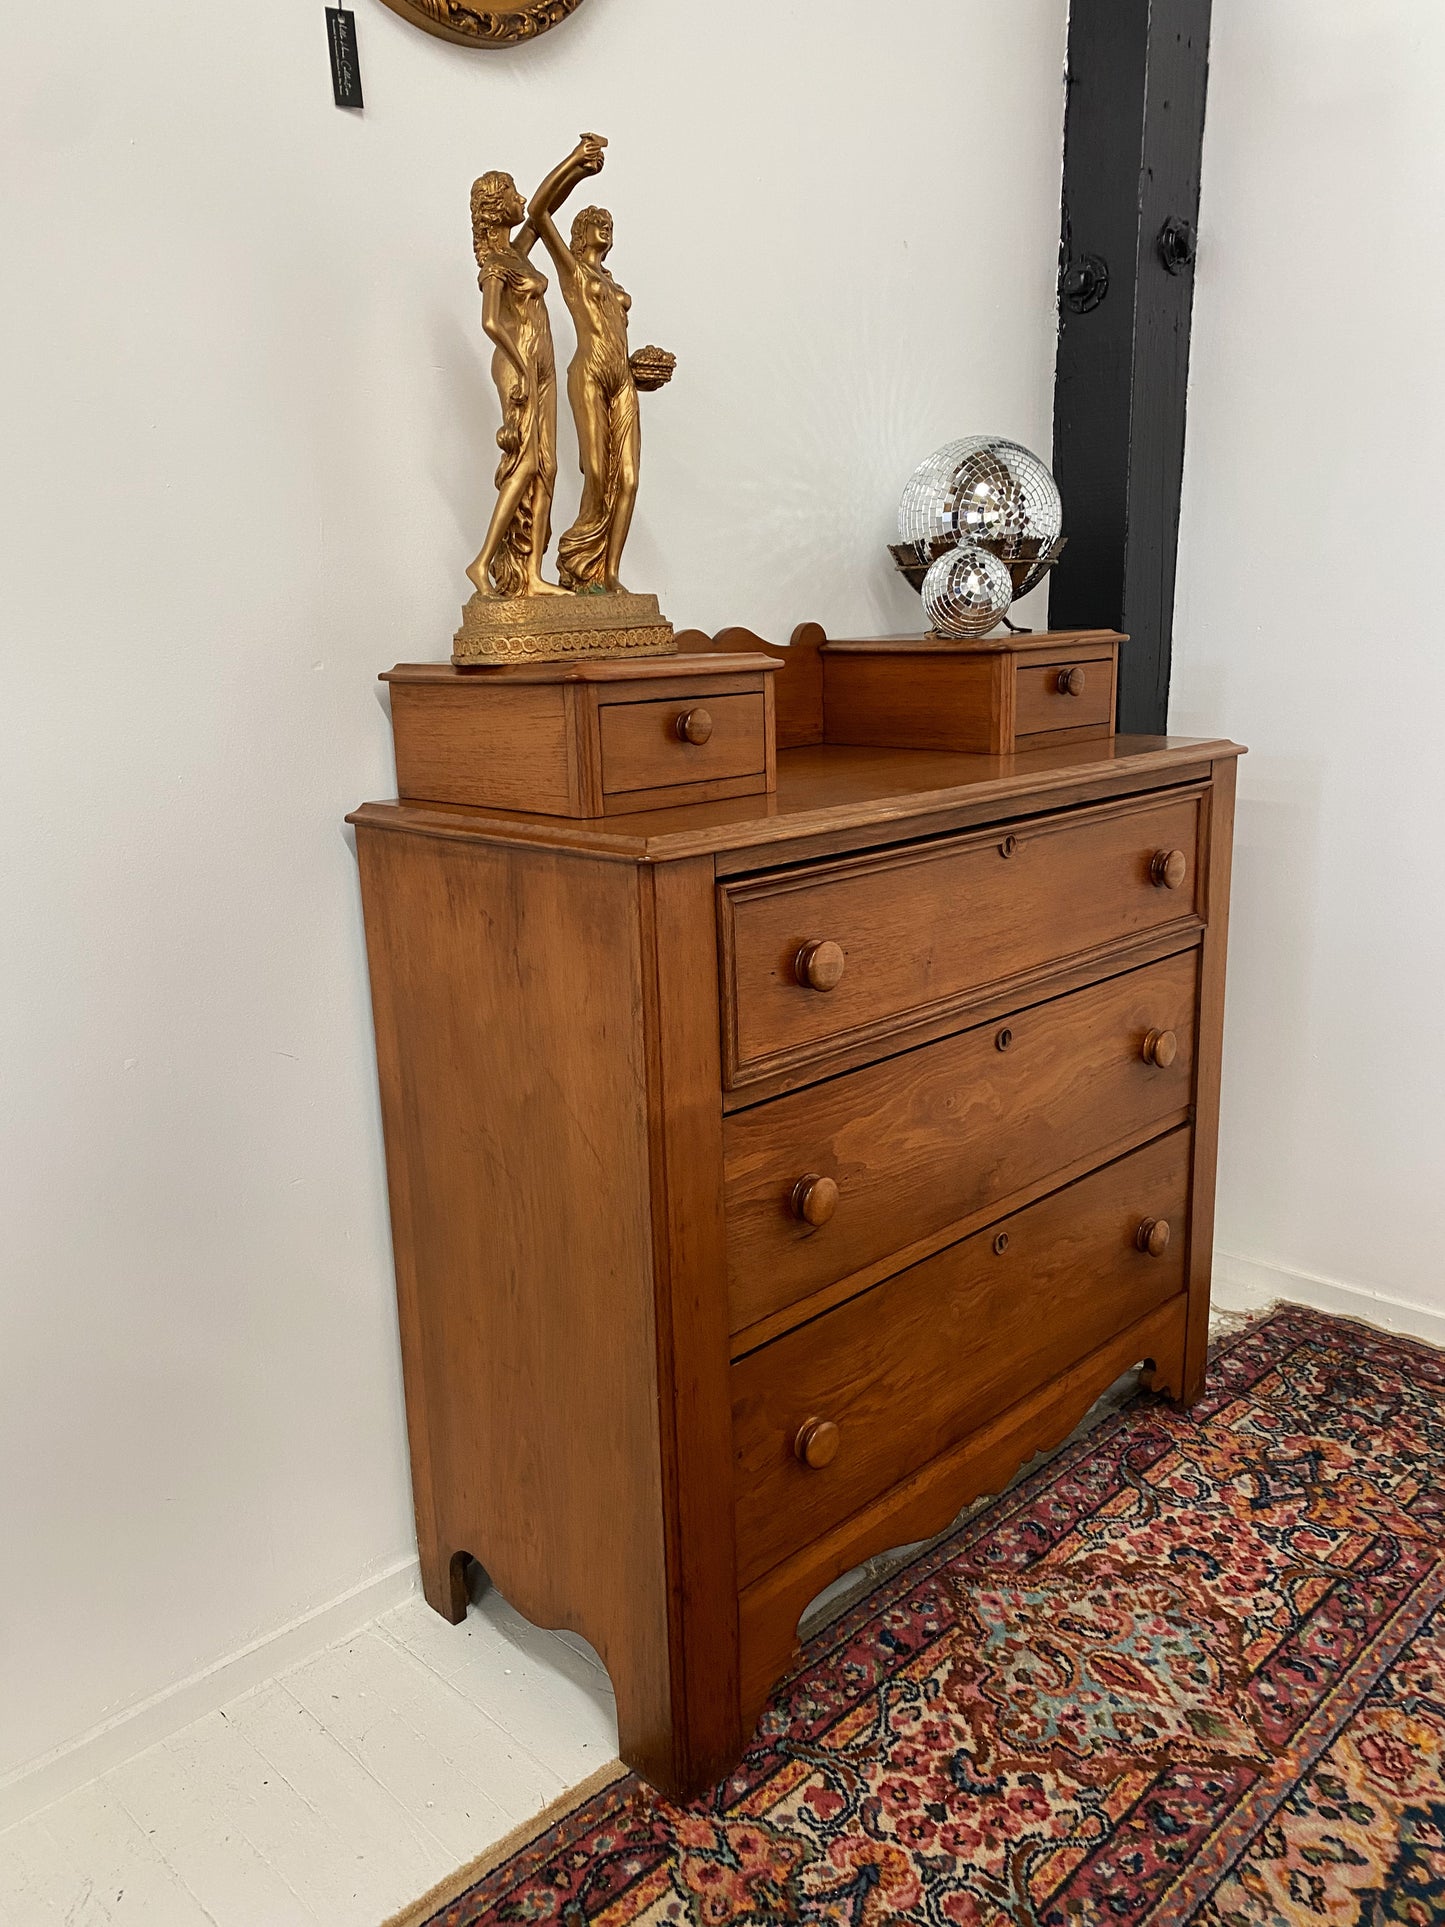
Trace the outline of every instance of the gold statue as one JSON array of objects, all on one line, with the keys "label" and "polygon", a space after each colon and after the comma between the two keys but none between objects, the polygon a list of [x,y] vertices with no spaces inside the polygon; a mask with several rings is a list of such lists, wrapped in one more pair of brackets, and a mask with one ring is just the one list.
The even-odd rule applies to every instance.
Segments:
[{"label": "gold statue", "polygon": [[[576,423],[584,488],[578,519],[559,542],[559,572],[564,585],[582,592],[621,592],[620,563],[633,516],[639,477],[640,447],[639,373],[646,387],[661,387],[671,376],[676,360],[654,347],[629,357],[628,320],[632,300],[605,265],[614,241],[613,216],[600,206],[583,209],[573,221],[570,246],[563,240],[553,218],[567,177],[560,173],[541,185],[528,207],[528,218],[550,254],[576,333],[578,347],[568,373],[568,392]],[[583,148],[601,169],[605,140],[584,135]]]},{"label": "gold statue", "polygon": [[[483,328],[495,345],[492,369],[504,417],[497,439],[503,455],[496,476],[498,497],[483,546],[467,572],[481,596],[557,595],[565,592],[542,578],[541,568],[550,538],[552,498],[556,475],[557,404],[554,350],[546,302],[548,280],[528,259],[538,236],[535,224],[524,220],[527,208],[510,174],[493,170],[474,182],[471,199],[474,248],[483,300]],[[561,202],[586,175],[601,169],[601,147],[585,139],[569,158],[551,172],[538,190]]]},{"label": "gold statue", "polygon": [[[637,390],[660,387],[672,376],[674,357],[652,347],[627,355],[627,312],[631,302],[603,264],[612,244],[612,217],[601,209],[587,209],[574,224],[571,248],[564,243],[552,217],[584,178],[601,170],[606,140],[586,133],[572,153],[546,176],[527,206],[509,173],[490,171],[473,184],[471,210],[485,333],[494,345],[492,372],[502,409],[498,496],[481,549],[467,571],[475,589],[455,638],[454,663],[499,664],[599,655],[668,653],[674,646],[672,626],[660,614],[655,597],[631,595],[620,587],[619,564],[635,506],[640,435]],[[585,489],[578,519],[561,543],[562,585],[546,581],[542,569],[550,538],[557,459],[556,363],[546,304],[548,280],[529,258],[540,235],[556,264],[579,340],[568,383],[581,449]]]}]

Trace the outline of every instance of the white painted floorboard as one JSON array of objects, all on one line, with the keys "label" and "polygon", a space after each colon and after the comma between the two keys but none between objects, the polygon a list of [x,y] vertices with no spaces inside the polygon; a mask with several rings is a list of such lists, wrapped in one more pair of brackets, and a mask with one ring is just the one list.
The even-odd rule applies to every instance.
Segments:
[{"label": "white painted floorboard", "polygon": [[491,1592],[473,1606],[463,1627],[450,1628],[415,1597],[352,1636],[200,1720],[0,1836],[0,1924],[7,1927],[374,1927],[616,1756],[615,1706],[606,1673],[582,1641],[536,1630]]}]

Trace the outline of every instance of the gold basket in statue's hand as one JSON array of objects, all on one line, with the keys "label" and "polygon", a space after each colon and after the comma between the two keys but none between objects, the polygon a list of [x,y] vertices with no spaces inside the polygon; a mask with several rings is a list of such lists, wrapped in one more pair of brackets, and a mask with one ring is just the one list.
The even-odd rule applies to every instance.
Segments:
[{"label": "gold basket in statue's hand", "polygon": [[671,379],[676,366],[676,355],[653,345],[648,345],[633,351],[628,360],[635,385],[641,392],[654,392],[665,386]]}]

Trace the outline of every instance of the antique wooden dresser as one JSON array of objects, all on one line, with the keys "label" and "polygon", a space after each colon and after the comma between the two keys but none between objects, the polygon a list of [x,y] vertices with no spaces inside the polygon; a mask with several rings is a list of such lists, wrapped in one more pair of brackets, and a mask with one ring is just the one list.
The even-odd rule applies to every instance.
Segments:
[{"label": "antique wooden dresser", "polygon": [[1198,1395],[1206,1351],[1235,745],[1082,731],[1065,702],[1051,743],[1046,698],[1083,677],[1035,646],[1028,749],[1007,755],[831,744],[809,689],[778,686],[776,789],[676,801],[698,703],[687,663],[644,693],[658,712],[603,720],[638,768],[632,786],[671,794],[672,806],[584,818],[411,800],[356,811],[386,1138],[419,1544],[427,1599],[450,1619],[464,1614],[468,1555],[529,1619],[585,1635],[614,1680],[623,1759],[672,1796],[688,1796],[730,1768],[795,1649],[798,1615],[826,1584],[870,1554],[929,1535],[1071,1429],[1102,1389],[1138,1361],[1178,1400]]}]

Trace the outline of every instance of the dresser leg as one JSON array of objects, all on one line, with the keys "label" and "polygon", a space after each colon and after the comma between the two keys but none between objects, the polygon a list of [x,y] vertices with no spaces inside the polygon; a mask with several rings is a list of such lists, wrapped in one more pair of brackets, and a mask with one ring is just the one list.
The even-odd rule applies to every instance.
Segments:
[{"label": "dresser leg", "polygon": [[662,1683],[652,1678],[635,1682],[619,1673],[612,1675],[618,1715],[618,1753],[623,1762],[674,1804],[684,1805],[710,1790],[734,1768],[744,1748],[740,1717],[736,1715],[719,1731],[703,1734],[689,1731],[681,1718],[665,1710],[659,1703],[657,1689]]},{"label": "dresser leg", "polygon": [[1173,1401],[1179,1409],[1187,1411],[1197,1404],[1204,1393],[1206,1377],[1205,1360],[1201,1358],[1196,1369],[1189,1370],[1177,1394],[1173,1395]]},{"label": "dresser leg", "polygon": [[1154,1356],[1145,1360],[1140,1382],[1143,1389],[1166,1397],[1179,1409],[1187,1409],[1198,1401],[1203,1389],[1203,1371],[1191,1372],[1189,1368],[1186,1315],[1182,1310],[1174,1321],[1174,1328],[1167,1338],[1158,1343]]},{"label": "dresser leg", "polygon": [[459,1624],[465,1619],[469,1602],[468,1567],[470,1556],[467,1552],[450,1553],[445,1550],[430,1551],[423,1549],[420,1554],[421,1575],[424,1596],[429,1606],[452,1624]]},{"label": "dresser leg", "polygon": [[1184,1380],[1176,1367],[1173,1373],[1162,1373],[1157,1369],[1146,1369],[1141,1375],[1141,1388],[1162,1395],[1178,1410],[1187,1411],[1197,1404],[1204,1392],[1205,1376],[1202,1371],[1196,1373],[1188,1380]]}]

